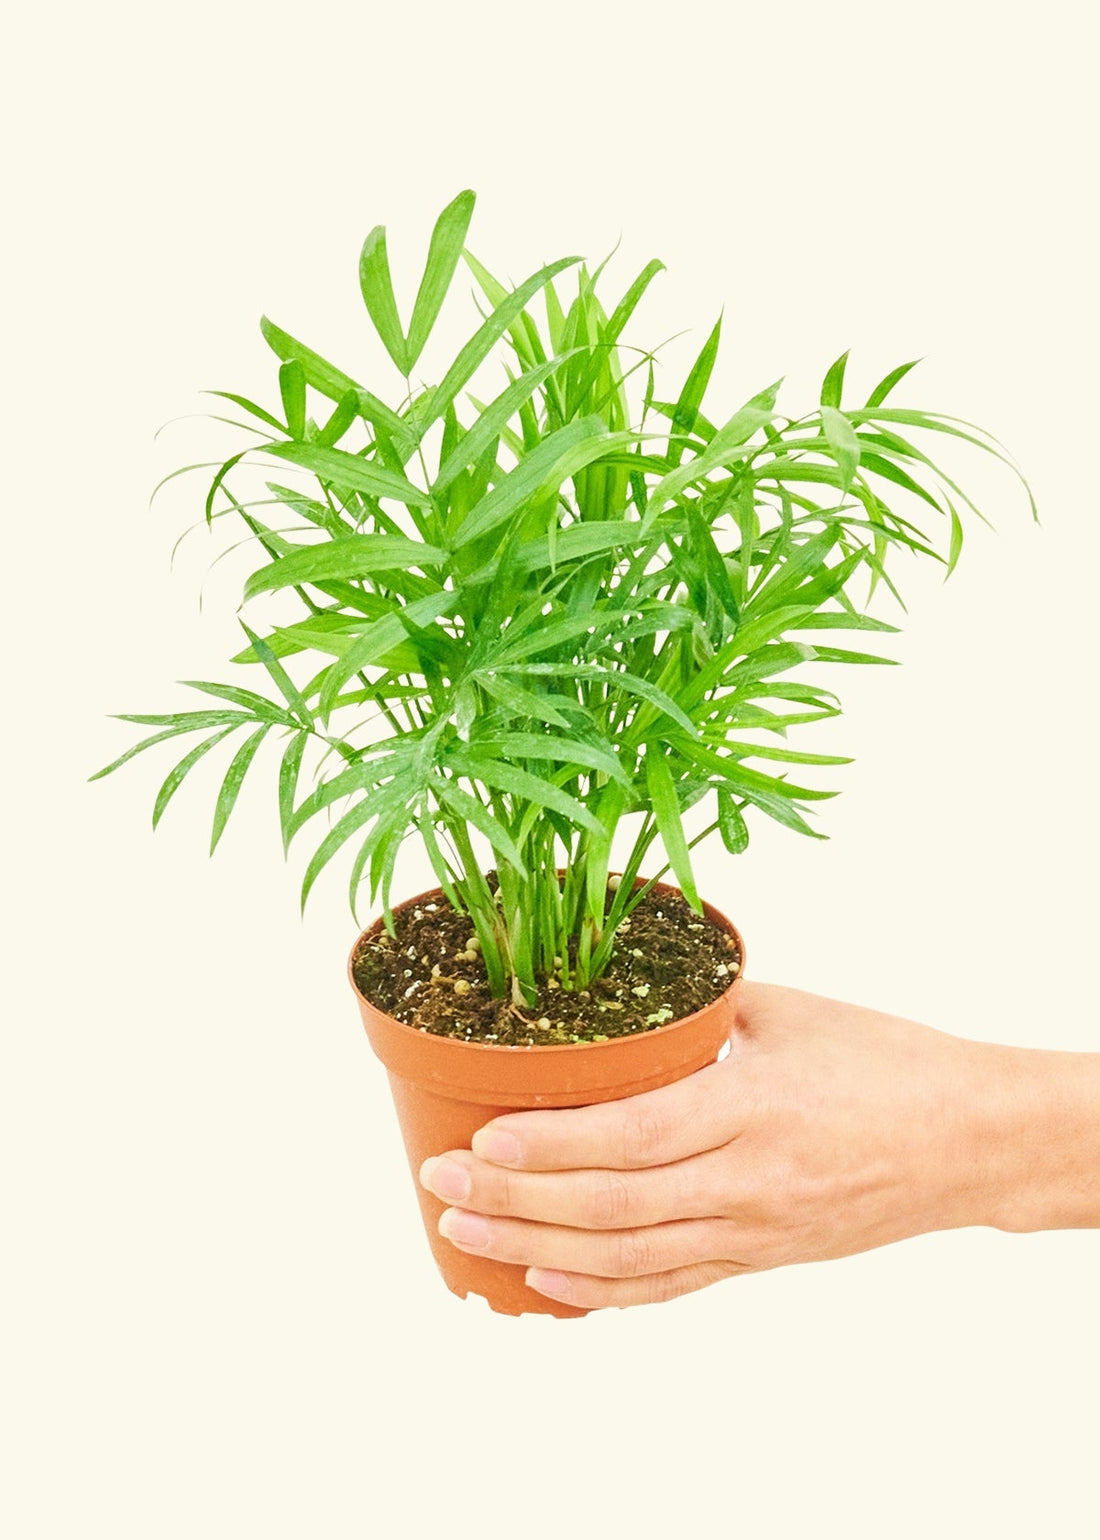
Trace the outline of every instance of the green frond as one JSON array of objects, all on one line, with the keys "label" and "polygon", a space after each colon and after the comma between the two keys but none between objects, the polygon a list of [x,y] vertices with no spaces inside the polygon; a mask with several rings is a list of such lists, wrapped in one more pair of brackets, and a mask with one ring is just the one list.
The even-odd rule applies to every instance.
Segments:
[{"label": "green frond", "polygon": [[[190,732],[203,735],[163,780],[154,805],[155,824],[192,768],[228,734],[244,729],[216,794],[210,849],[217,847],[245,783],[258,785],[264,738],[279,733],[276,807],[284,851],[305,827],[327,826],[303,874],[302,900],[336,856],[348,857],[351,904],[366,890],[392,926],[391,892],[404,839],[417,836],[448,899],[471,916],[493,990],[533,989],[536,970],[568,956],[564,987],[583,987],[604,964],[650,849],[658,840],[688,901],[699,909],[690,852],[713,831],[731,856],[744,851],[757,815],[817,839],[810,810],[837,792],[792,784],[784,765],[839,769],[847,757],[803,750],[795,730],[841,713],[838,696],[804,676],[816,666],[891,664],[888,654],[831,645],[835,631],[895,633],[872,604],[904,601],[895,577],[900,558],[955,571],[969,519],[987,517],[940,460],[937,444],[1004,463],[1035,501],[1014,459],[985,429],[941,412],[892,403],[915,363],[898,364],[855,406],[847,351],[825,369],[817,400],[786,416],[777,380],[730,412],[712,389],[725,317],[708,330],[682,383],[661,387],[657,346],[635,336],[640,304],[664,264],[655,258],[607,298],[615,251],[592,268],[575,256],[543,264],[515,288],[497,279],[466,245],[476,197],[464,189],[436,217],[407,326],[398,311],[384,225],[370,230],[358,258],[362,303],[402,385],[375,393],[265,317],[260,329],[278,364],[266,406],[231,390],[210,392],[239,408],[246,445],[228,456],[173,471],[157,486],[200,469],[210,475],[201,514],[212,529],[236,515],[263,555],[243,594],[263,614],[231,661],[270,681],[274,698],[234,682],[184,681],[225,707],[123,718],[156,730],[93,775],[99,779],[161,742]],[[429,347],[461,262],[473,277],[477,325],[448,361]],[[629,824],[634,830],[621,893],[608,900],[612,843]],[[265,502],[278,507],[278,530],[260,522]],[[713,793],[717,821],[698,821]],[[274,462],[279,478],[248,483]]]}]

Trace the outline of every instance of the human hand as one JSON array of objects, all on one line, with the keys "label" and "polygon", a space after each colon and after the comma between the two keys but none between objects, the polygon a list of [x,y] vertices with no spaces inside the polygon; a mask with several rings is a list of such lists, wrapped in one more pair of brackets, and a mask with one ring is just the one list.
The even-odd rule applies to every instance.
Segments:
[{"label": "human hand", "polygon": [[737,1022],[726,1058],[674,1084],[622,1100],[575,1109],[521,1111],[500,1116],[473,1135],[472,1150],[454,1150],[423,1163],[420,1180],[451,1206],[440,1219],[440,1232],[462,1250],[528,1266],[529,1286],[580,1307],[624,1306],[670,1299],[738,1273],[848,1255],[927,1231],[996,1222],[1018,1152],[1003,1131],[1013,1125],[1020,1075],[1016,1050],[957,1038],[907,1020],[781,987],[743,981],[737,991]]}]

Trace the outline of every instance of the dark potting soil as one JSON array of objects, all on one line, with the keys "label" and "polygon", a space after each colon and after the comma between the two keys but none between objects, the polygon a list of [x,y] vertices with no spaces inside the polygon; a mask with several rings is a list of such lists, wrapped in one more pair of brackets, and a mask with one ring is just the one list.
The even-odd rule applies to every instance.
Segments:
[{"label": "dark potting soil", "polygon": [[396,1019],[427,1032],[472,1041],[528,1047],[602,1040],[651,1030],[689,1015],[718,999],[740,972],[741,958],[735,941],[726,931],[694,912],[679,893],[648,893],[619,927],[608,970],[584,990],[564,989],[556,978],[539,979],[539,999],[533,1007],[521,1007],[491,995],[482,956],[468,946],[474,934],[471,922],[442,898],[394,911],[396,940],[382,929],[361,944],[352,965],[356,985],[367,999]]}]

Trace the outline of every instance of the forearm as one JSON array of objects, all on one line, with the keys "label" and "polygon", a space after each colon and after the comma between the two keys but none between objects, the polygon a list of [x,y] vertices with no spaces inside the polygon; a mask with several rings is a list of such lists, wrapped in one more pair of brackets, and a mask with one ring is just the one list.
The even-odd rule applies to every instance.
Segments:
[{"label": "forearm", "polygon": [[997,1228],[1018,1232],[1051,1229],[1100,1227],[1100,1054],[1018,1049],[1000,1049],[1004,1093],[999,1099],[998,1129],[991,1173],[992,1208],[991,1221]]}]

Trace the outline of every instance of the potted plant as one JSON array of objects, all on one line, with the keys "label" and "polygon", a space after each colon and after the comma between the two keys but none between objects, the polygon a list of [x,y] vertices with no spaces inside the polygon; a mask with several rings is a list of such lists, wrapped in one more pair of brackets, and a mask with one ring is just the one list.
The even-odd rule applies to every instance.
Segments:
[{"label": "potted plant", "polygon": [[[282,843],[325,824],[304,872],[301,902],[334,856],[349,853],[351,906],[364,885],[382,913],[354,944],[349,971],[371,1042],[388,1071],[414,1176],[425,1157],[468,1144],[473,1132],[504,1108],[578,1105],[655,1087],[713,1061],[729,1034],[744,948],[734,926],[698,896],[690,850],[715,833],[732,855],[746,848],[750,809],[815,838],[810,805],[831,794],[791,780],[792,768],[847,762],[788,746],[788,729],[838,714],[836,695],[803,677],[804,665],[886,663],[879,654],[834,645],[835,632],[896,630],[867,611],[877,584],[898,596],[887,562],[899,550],[955,568],[969,498],[913,438],[948,435],[1011,462],[983,430],[943,414],[887,404],[913,364],[893,368],[858,407],[845,398],[846,354],[827,370],[817,403],[797,418],[780,413],[771,383],[730,414],[704,405],[722,330],[716,323],[677,393],[658,389],[655,350],[624,341],[629,322],[661,263],[652,260],[611,307],[596,295],[605,269],[564,257],[507,289],[464,246],[475,195],[465,190],[439,214],[406,330],[393,294],[384,227],[367,236],[358,267],[365,308],[404,385],[394,406],[265,318],[261,331],[279,361],[277,405],[222,391],[247,442],[216,467],[205,496],[205,519],[239,518],[258,558],[243,595],[253,615],[234,660],[250,683],[187,682],[212,702],[201,709],[121,718],[156,729],[97,775],[174,736],[196,736],[155,797],[154,826],[192,767],[224,742],[231,755],[215,803],[210,850],[217,846],[250,767],[273,748]],[[436,1233],[442,1203],[417,1186],[430,1242],[450,1288],[484,1294],[496,1310],[583,1314],[525,1288],[522,1269],[457,1252]],[[475,278],[483,320],[456,356],[421,383],[417,368],[461,260]],[[439,884],[433,892],[392,904],[399,851],[408,835],[420,837]],[[659,840],[667,860],[648,879],[641,874]],[[500,353],[506,378],[474,387]],[[615,838],[630,834],[614,871]]]}]

